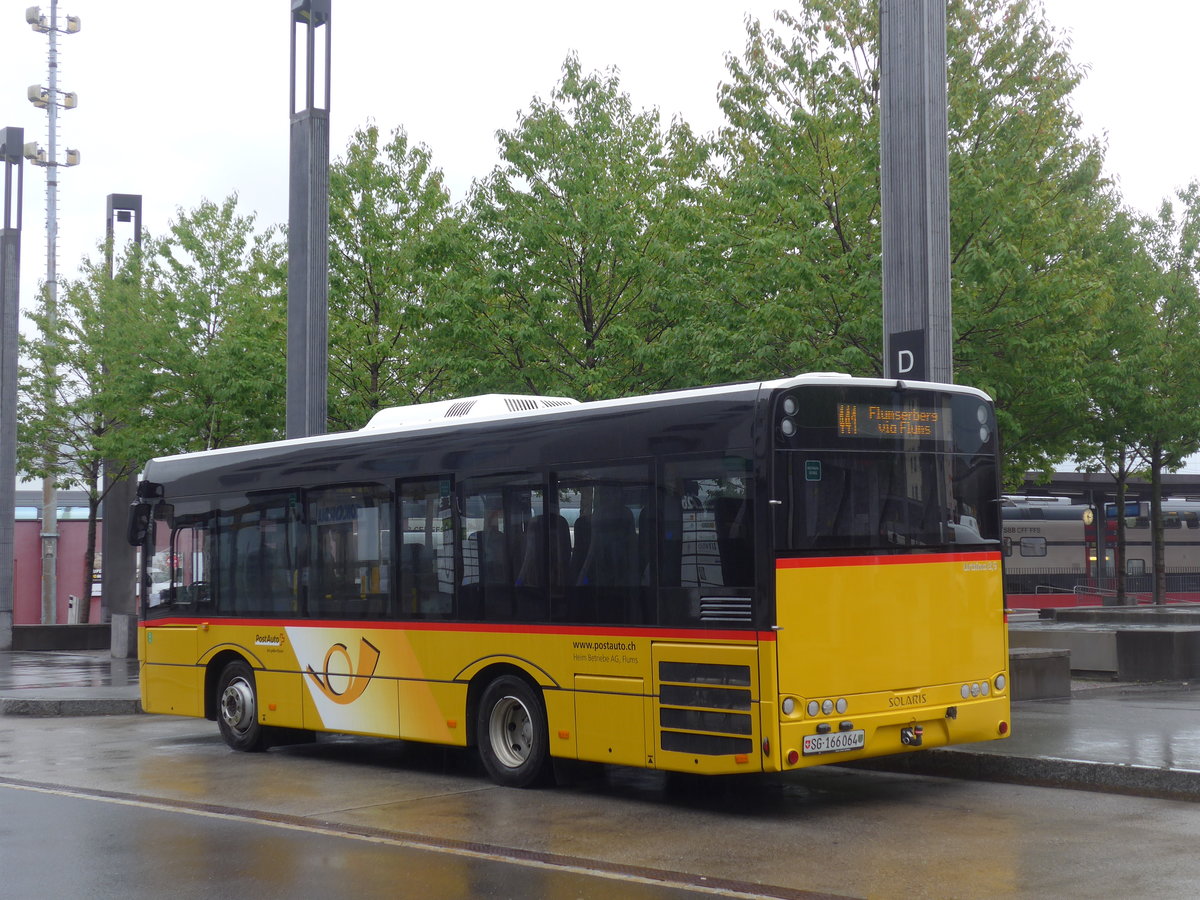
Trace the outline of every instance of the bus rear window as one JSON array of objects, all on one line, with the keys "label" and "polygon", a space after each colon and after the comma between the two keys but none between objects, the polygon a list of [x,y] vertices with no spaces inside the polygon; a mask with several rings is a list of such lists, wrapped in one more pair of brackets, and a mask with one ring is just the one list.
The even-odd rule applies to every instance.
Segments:
[{"label": "bus rear window", "polygon": [[957,549],[999,544],[1000,532],[998,510],[987,499],[995,496],[996,470],[991,458],[930,452],[866,452],[796,451],[778,453],[777,490],[787,494],[779,508],[782,518],[776,521],[776,541],[781,550],[895,550],[904,548]]}]

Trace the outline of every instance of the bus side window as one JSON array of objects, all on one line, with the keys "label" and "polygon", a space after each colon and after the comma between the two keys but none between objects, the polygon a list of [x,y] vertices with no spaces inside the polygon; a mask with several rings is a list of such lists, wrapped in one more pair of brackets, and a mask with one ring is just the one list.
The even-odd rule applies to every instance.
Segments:
[{"label": "bus side window", "polygon": [[663,585],[686,587],[748,587],[754,584],[753,550],[754,546],[752,496],[747,461],[739,459],[706,459],[669,463],[665,469],[663,513]]},{"label": "bus side window", "polygon": [[624,466],[594,467],[557,473],[558,496],[571,498],[579,511],[570,530],[571,546],[563,615],[568,621],[587,623],[623,623],[640,624],[653,621],[651,577],[654,561],[645,555],[654,547],[640,532],[650,521],[649,505],[652,498],[649,464],[634,464]]},{"label": "bus side window", "polygon": [[465,619],[537,621],[549,621],[549,593],[546,578],[540,574],[534,575],[525,567],[531,522],[545,515],[545,487],[532,475],[515,477],[470,479],[464,483],[461,540],[463,567],[459,598],[459,616]]},{"label": "bus side window", "polygon": [[308,583],[308,602],[310,615],[352,618],[378,618],[390,613],[388,601],[391,588],[391,492],[377,484],[318,489],[308,492],[306,521],[309,535],[309,557],[311,572]]},{"label": "bus side window", "polygon": [[401,497],[399,550],[400,554],[399,611],[401,616],[423,618],[445,618],[453,613],[454,552],[453,539],[452,484],[448,476],[439,479],[407,483],[401,486]]},{"label": "bus side window", "polygon": [[244,614],[269,615],[296,611],[295,587],[298,570],[295,523],[290,494],[273,494],[264,496],[239,496],[222,498],[219,523],[217,599],[222,612]]}]

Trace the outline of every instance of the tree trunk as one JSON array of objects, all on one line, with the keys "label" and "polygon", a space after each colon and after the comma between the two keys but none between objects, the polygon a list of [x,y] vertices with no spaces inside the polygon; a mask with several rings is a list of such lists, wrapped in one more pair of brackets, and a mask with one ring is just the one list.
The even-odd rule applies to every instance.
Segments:
[{"label": "tree trunk", "polygon": [[89,623],[96,549],[99,500],[92,491],[89,495],[88,527],[83,566],[83,589],[78,601],[80,605],[77,621],[81,624]]}]

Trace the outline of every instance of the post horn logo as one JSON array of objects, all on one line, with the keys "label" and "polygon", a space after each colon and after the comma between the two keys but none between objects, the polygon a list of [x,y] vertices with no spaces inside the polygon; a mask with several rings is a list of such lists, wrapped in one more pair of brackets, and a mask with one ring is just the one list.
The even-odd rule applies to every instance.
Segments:
[{"label": "post horn logo", "polygon": [[[323,694],[333,702],[344,705],[352,703],[364,693],[376,669],[381,652],[364,637],[360,641],[358,665],[356,669],[345,644],[339,642],[330,647],[326,655],[321,673],[316,672],[311,665],[307,665],[307,673]],[[347,673],[331,673],[330,664],[335,654],[340,654],[345,660]],[[340,688],[333,683],[336,678],[340,681],[348,679],[348,683]]]}]

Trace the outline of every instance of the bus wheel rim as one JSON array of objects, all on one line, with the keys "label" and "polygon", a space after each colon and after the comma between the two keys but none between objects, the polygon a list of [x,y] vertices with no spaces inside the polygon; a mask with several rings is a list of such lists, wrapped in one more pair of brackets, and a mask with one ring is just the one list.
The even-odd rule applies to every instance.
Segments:
[{"label": "bus wheel rim", "polygon": [[239,677],[232,680],[226,687],[221,699],[221,713],[223,720],[228,727],[238,732],[245,732],[255,718],[255,705],[253,689],[244,678]]},{"label": "bus wheel rim", "polygon": [[532,718],[527,708],[519,699],[511,696],[505,696],[496,703],[492,710],[489,721],[489,736],[491,746],[499,762],[509,768],[518,768],[528,760],[532,751],[532,744],[534,731]]}]

